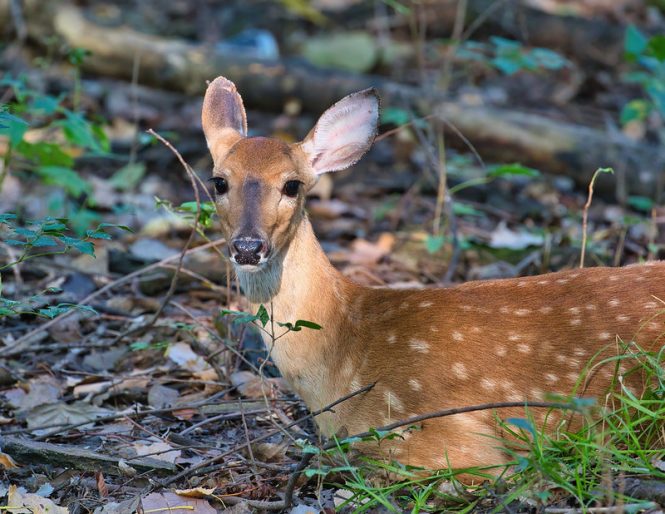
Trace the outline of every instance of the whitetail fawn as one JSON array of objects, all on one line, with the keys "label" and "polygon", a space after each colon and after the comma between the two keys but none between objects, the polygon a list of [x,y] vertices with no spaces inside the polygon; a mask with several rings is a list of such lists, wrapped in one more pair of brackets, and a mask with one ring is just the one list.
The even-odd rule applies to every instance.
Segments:
[{"label": "whitetail fawn", "polygon": [[[308,320],[323,326],[322,330],[291,332],[275,342],[271,355],[283,376],[313,411],[373,382],[375,387],[346,401],[316,418],[323,435],[353,434],[419,414],[488,402],[543,400],[545,393],[570,395],[586,364],[598,352],[598,359],[620,353],[619,341],[633,341],[650,350],[663,345],[665,298],[665,262],[625,267],[577,269],[540,276],[470,283],[447,289],[394,290],[359,286],[344,277],[330,263],[319,244],[304,209],[306,194],[322,173],[345,169],[354,164],[370,147],[377,131],[379,101],[375,90],[365,90],[345,97],[325,112],[303,142],[292,144],[265,137],[248,137],[243,102],[232,82],[220,76],[208,86],[202,110],[202,126],[214,161],[213,180],[222,228],[241,287],[254,309],[264,303],[276,321]],[[410,431],[380,447],[404,463],[432,468],[481,466],[506,462],[506,454],[495,436],[502,436],[491,411],[478,411],[424,422],[421,430]],[[616,368],[609,361],[593,367],[577,394],[600,396],[606,391]],[[532,409],[540,423],[546,410]],[[523,407],[506,414],[525,416]]]}]

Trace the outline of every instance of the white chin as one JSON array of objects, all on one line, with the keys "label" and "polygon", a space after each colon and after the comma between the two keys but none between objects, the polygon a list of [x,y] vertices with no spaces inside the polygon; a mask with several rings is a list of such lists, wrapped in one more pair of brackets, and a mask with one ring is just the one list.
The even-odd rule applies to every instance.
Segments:
[{"label": "white chin", "polygon": [[244,265],[238,264],[234,264],[235,268],[238,270],[245,272],[253,273],[258,271],[263,267],[265,263],[264,262],[260,262],[260,263],[256,265],[242,264]]}]

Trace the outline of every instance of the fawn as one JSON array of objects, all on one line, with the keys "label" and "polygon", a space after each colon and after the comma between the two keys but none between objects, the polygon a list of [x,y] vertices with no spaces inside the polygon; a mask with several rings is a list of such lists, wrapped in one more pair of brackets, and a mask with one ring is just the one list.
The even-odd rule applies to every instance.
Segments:
[{"label": "fawn", "polygon": [[[578,269],[538,276],[470,283],[450,288],[403,290],[365,287],[352,283],[333,267],[320,246],[305,212],[305,195],[322,173],[346,169],[360,159],[372,144],[378,127],[379,99],[373,89],[350,94],[327,110],[302,142],[290,144],[272,138],[248,137],[244,104],[233,83],[220,76],[207,87],[202,110],[202,126],[214,163],[213,180],[221,226],[240,285],[253,308],[264,303],[276,321],[308,320],[323,326],[322,330],[290,332],[275,342],[271,355],[283,376],[313,411],[373,382],[375,386],[316,418],[323,435],[352,434],[427,412],[488,402],[543,400],[545,393],[571,395],[586,364],[595,354],[599,363],[592,368],[578,394],[597,397],[607,391],[617,364],[599,359],[621,353],[619,341],[634,341],[649,350],[663,345],[665,298],[665,262],[625,267]],[[491,411],[480,411],[425,421],[421,430],[404,431],[401,438],[383,442],[380,449],[403,463],[431,468],[481,466],[506,462],[507,457],[496,437],[501,435]],[[524,416],[524,408],[500,413]],[[543,423],[545,410],[532,409]],[[563,414],[546,418],[566,423]]]}]

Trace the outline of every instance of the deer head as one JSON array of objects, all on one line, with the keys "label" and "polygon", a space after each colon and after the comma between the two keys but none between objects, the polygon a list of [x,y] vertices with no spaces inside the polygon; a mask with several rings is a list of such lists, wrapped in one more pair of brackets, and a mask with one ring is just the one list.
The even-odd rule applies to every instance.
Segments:
[{"label": "deer head", "polygon": [[306,194],[315,184],[320,174],[345,169],[357,162],[370,147],[377,131],[379,100],[375,90],[369,89],[348,95],[324,112],[314,127],[302,142],[291,144],[272,138],[248,137],[246,115],[242,100],[233,83],[219,76],[207,87],[202,110],[202,125],[214,164],[212,180],[222,231],[228,242],[229,256],[241,279],[249,274],[263,272],[273,278],[261,277],[262,291],[244,291],[251,301],[265,302],[277,292],[279,270],[284,254],[305,215],[304,207]]}]

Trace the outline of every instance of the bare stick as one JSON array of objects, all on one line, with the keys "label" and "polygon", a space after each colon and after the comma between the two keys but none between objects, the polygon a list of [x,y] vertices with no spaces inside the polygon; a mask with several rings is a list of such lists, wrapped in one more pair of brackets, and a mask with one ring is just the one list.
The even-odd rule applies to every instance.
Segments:
[{"label": "bare stick", "polygon": [[[337,405],[353,397],[371,390],[375,384],[373,383],[340,398],[334,402],[316,411],[310,413],[288,424],[280,430],[277,429],[266,433],[250,440],[251,444],[267,439],[284,430],[288,429],[301,423],[311,418],[332,410]],[[161,485],[165,487],[170,485],[202,469],[219,462],[228,456],[241,450],[247,446],[246,442],[239,446],[210,459],[201,462],[185,470],[169,479]]]},{"label": "bare stick", "polygon": [[582,244],[580,262],[580,268],[584,268],[584,263],[586,250],[587,238],[588,211],[591,205],[592,199],[593,198],[594,184],[597,177],[600,173],[614,173],[613,168],[598,168],[594,173],[589,184],[588,193],[588,197],[583,209],[582,234]]}]

